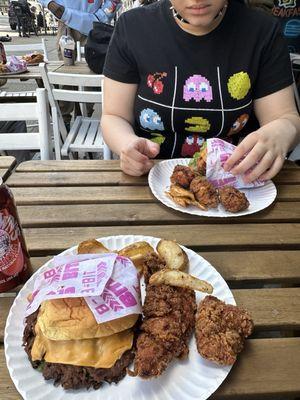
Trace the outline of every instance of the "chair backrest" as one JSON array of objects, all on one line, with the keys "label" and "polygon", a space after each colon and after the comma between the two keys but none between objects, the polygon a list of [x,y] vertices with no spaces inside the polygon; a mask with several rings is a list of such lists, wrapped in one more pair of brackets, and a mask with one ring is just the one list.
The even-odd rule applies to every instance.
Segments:
[{"label": "chair backrest", "polygon": [[84,61],[85,59],[85,47],[80,45],[82,44],[79,42],[81,41],[77,41],[76,44],[77,58],[75,59],[79,62]]},{"label": "chair backrest", "polygon": [[46,39],[42,38],[41,42],[32,44],[10,45],[5,45],[5,50],[7,55],[9,56],[14,55],[18,56],[19,55],[23,55],[36,51],[42,52],[44,56],[44,61],[48,61],[48,54],[46,45],[45,40]]},{"label": "chair backrest", "polygon": [[40,70],[44,85],[48,92],[48,96],[51,107],[57,107],[56,101],[60,100],[65,101],[81,103],[102,103],[103,98],[102,94],[102,90],[96,91],[90,91],[86,90],[80,91],[76,90],[60,89],[53,86],[56,85],[60,85],[76,87],[83,87],[85,88],[90,87],[102,89],[104,76],[93,74],[88,75],[82,74],[73,74],[54,72],[48,72],[46,64],[42,63],[40,65]]},{"label": "chair backrest", "polygon": [[0,134],[0,150],[40,150],[42,160],[47,160],[50,158],[49,133],[49,113],[47,95],[45,89],[38,88],[36,89],[37,101],[36,103],[5,103],[1,104],[0,121],[27,121],[38,120],[38,132],[28,133],[22,133],[5,132]]}]

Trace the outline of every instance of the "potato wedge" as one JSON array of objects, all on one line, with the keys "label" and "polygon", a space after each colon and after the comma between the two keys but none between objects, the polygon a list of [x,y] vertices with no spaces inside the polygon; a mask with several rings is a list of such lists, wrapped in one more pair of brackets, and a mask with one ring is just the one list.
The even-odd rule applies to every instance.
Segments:
[{"label": "potato wedge", "polygon": [[213,291],[213,287],[207,282],[199,279],[193,276],[178,270],[172,270],[166,269],[157,272],[153,274],[150,278],[149,283],[155,285],[160,285],[164,284],[172,286],[181,287],[188,289],[195,290],[211,294]]},{"label": "potato wedge", "polygon": [[179,270],[187,270],[189,262],[188,257],[184,250],[174,241],[161,239],[159,242],[156,249],[159,254],[165,261],[168,269]]},{"label": "potato wedge", "polygon": [[124,248],[118,251],[118,254],[122,256],[130,258],[131,260],[139,271],[142,271],[145,256],[151,253],[155,252],[155,251],[152,246],[150,246],[147,242],[143,241],[139,241],[127,246]]},{"label": "potato wedge", "polygon": [[84,241],[79,244],[78,247],[78,254],[89,254],[108,253],[113,252],[105,247],[102,243],[98,242],[96,239],[92,239],[90,240]]}]

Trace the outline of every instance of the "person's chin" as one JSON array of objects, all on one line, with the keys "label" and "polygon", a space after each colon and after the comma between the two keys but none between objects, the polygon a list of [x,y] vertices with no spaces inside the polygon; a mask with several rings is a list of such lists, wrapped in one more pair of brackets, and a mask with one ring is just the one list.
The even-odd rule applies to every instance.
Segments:
[{"label": "person's chin", "polygon": [[196,27],[209,28],[211,24],[212,24],[214,19],[213,16],[209,15],[204,15],[206,16],[190,16],[187,18],[186,19],[189,23],[191,25],[194,27]]}]

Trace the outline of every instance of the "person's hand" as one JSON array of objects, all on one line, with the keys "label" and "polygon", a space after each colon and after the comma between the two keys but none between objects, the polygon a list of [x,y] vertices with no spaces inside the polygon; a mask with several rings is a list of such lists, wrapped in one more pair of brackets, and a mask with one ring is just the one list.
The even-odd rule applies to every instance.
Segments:
[{"label": "person's hand", "polygon": [[121,150],[120,158],[120,162],[122,171],[129,175],[134,176],[140,176],[146,174],[152,167],[154,163],[151,159],[157,156],[161,147],[156,143],[144,138],[137,137]]},{"label": "person's hand", "polygon": [[54,1],[51,1],[48,5],[48,9],[54,14],[56,18],[61,19],[65,9],[64,6],[60,5]]},{"label": "person's hand", "polygon": [[266,180],[270,179],[273,177],[279,172],[283,164],[291,142],[293,140],[292,133],[290,138],[285,129],[281,129],[280,125],[285,123],[287,121],[281,120],[271,125],[262,127],[258,130],[248,135],[237,147],[231,156],[226,162],[224,166],[224,171],[229,171],[235,175],[243,175],[243,179],[245,183],[252,183],[255,179]]}]

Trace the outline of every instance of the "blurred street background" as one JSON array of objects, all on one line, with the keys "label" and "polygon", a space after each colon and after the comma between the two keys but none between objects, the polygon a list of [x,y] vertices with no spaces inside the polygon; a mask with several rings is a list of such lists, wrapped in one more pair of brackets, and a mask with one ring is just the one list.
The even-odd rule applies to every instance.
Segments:
[{"label": "blurred street background", "polygon": [[[13,39],[8,44],[17,44],[36,43],[41,42],[41,38],[45,39],[48,52],[49,60],[58,60],[56,48],[56,32],[53,36],[52,30],[48,30],[48,34],[46,36],[44,32],[37,35],[36,37],[35,33],[31,32],[30,37],[19,37],[18,30],[12,30],[9,23],[9,18],[7,14],[2,15],[0,11],[0,37],[8,35]],[[35,81],[23,82],[16,80],[10,79],[6,85],[2,86],[0,90],[13,91],[26,91],[35,90],[36,86]]]}]

